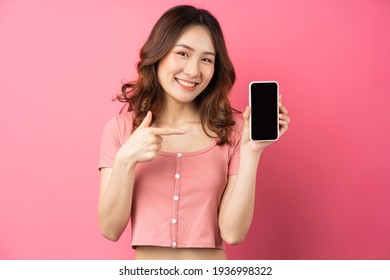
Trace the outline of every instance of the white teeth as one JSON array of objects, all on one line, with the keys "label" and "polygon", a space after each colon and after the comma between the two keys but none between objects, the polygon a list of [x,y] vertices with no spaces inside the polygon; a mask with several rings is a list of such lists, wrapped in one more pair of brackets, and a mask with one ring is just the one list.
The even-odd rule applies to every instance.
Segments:
[{"label": "white teeth", "polygon": [[193,87],[197,84],[195,83],[189,82],[178,79],[176,79],[178,82],[180,84],[187,87]]}]

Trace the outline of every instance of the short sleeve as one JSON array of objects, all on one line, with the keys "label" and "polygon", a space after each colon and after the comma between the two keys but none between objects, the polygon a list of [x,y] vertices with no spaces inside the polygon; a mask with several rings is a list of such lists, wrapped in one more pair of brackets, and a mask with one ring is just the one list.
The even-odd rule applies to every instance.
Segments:
[{"label": "short sleeve", "polygon": [[230,157],[228,169],[228,176],[235,175],[239,174],[238,173],[240,161],[240,148],[241,144],[242,132],[244,126],[244,122],[241,118],[235,117],[236,124],[233,128],[232,135],[232,141],[233,149],[232,153]]},{"label": "short sleeve", "polygon": [[113,167],[116,155],[119,149],[130,135],[132,130],[132,112],[125,112],[115,116],[108,120],[104,127],[102,135],[100,151],[100,155],[99,170],[104,167]]},{"label": "short sleeve", "polygon": [[105,124],[102,135],[100,150],[100,155],[99,170],[104,167],[111,167],[113,166],[117,151],[118,151],[121,146],[121,136],[120,129],[117,116],[114,116]]}]

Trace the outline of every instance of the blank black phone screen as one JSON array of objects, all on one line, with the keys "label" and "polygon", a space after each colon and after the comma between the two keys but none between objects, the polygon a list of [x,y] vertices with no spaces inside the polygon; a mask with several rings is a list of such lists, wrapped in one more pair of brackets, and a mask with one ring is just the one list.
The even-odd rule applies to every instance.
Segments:
[{"label": "blank black phone screen", "polygon": [[253,140],[276,140],[278,137],[279,124],[278,123],[278,84],[275,82],[254,82],[250,84],[251,106],[251,136]]}]

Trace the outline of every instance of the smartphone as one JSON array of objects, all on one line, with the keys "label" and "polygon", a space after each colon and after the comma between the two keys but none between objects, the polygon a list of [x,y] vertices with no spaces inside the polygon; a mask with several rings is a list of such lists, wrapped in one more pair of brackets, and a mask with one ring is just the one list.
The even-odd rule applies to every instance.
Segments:
[{"label": "smartphone", "polygon": [[275,81],[252,81],[249,86],[249,105],[251,109],[250,122],[250,138],[254,141],[276,141],[279,136],[279,84]]}]

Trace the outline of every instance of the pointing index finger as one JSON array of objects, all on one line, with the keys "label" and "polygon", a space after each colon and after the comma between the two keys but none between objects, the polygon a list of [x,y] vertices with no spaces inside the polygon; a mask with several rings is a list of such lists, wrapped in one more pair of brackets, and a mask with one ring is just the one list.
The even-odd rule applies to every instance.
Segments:
[{"label": "pointing index finger", "polygon": [[172,135],[180,135],[185,134],[186,131],[184,129],[170,128],[162,128],[152,127],[151,130],[152,133],[156,135],[161,135],[165,136]]}]

